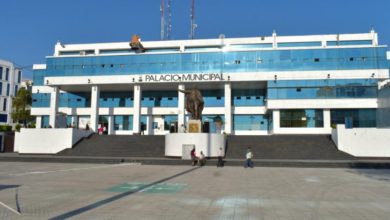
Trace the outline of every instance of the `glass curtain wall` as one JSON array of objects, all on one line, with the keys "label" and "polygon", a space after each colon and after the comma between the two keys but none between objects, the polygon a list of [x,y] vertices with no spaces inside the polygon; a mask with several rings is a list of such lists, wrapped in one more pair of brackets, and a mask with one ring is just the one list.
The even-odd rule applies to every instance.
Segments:
[{"label": "glass curtain wall", "polygon": [[266,115],[234,115],[233,118],[233,127],[234,131],[240,131],[244,130],[249,131],[257,131],[264,130],[264,131],[268,130],[268,116]]},{"label": "glass curtain wall", "polygon": [[131,115],[115,115],[114,118],[114,130],[123,130],[127,131],[129,130],[133,130],[133,116]]},{"label": "glass curtain wall", "polygon": [[333,109],[335,110],[331,110],[331,123],[332,127],[334,127],[338,124],[346,124],[346,120],[352,120],[352,126],[355,127],[376,127],[376,109]]},{"label": "glass curtain wall", "polygon": [[323,119],[323,110],[311,109],[296,109],[292,110],[280,110],[280,127],[289,128],[315,128],[322,127],[324,126]]}]

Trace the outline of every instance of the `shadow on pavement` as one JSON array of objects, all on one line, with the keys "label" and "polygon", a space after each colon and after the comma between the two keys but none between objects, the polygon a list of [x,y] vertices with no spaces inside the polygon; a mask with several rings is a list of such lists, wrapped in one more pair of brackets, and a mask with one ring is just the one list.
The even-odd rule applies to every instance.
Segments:
[{"label": "shadow on pavement", "polygon": [[21,185],[0,185],[0,191],[5,189],[16,188],[17,188]]},{"label": "shadow on pavement", "polygon": [[346,171],[348,172],[364,176],[371,179],[377,179],[375,180],[390,182],[390,169],[353,169]]},{"label": "shadow on pavement", "polygon": [[171,176],[151,183],[139,188],[136,190],[122,193],[108,198],[103,200],[98,201],[94,203],[88,205],[68,212],[54,217],[50,218],[50,220],[57,220],[70,218],[83,213],[107,204],[125,197],[134,194],[152,186],[156,185],[180,176],[184,175],[193,171],[201,167],[196,167],[190,169]]}]

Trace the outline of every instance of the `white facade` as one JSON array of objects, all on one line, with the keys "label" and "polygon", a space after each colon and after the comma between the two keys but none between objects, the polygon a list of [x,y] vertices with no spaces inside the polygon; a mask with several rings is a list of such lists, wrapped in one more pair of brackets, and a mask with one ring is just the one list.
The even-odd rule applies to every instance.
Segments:
[{"label": "white facade", "polygon": [[12,124],[11,111],[12,113],[12,98],[17,94],[17,90],[21,87],[22,70],[16,66],[11,62],[3,60],[0,60],[0,80],[1,84],[0,95],[0,113],[1,117],[0,124]]},{"label": "white facade", "polygon": [[[178,131],[183,132],[187,113],[184,109],[184,94],[178,93],[178,105],[174,107],[150,107],[142,106],[143,93],[147,91],[175,91],[196,85],[203,89],[212,89],[217,88],[223,91],[224,102],[222,106],[204,107],[203,115],[220,115],[224,117],[224,132],[228,134],[245,135],[290,134],[331,134],[331,110],[366,109],[378,109],[377,97],[357,98],[270,99],[266,100],[264,106],[235,106],[232,101],[233,94],[235,89],[267,89],[267,82],[274,81],[337,80],[384,80],[389,78],[389,68],[375,66],[371,68],[337,68],[331,67],[327,69],[284,69],[268,71],[263,70],[238,72],[226,70],[215,73],[204,73],[200,70],[197,74],[202,76],[201,80],[189,77],[194,73],[175,73],[153,74],[137,73],[136,67],[131,73],[125,71],[120,74],[112,74],[98,71],[107,71],[98,69],[92,74],[76,75],[61,75],[57,74],[44,76],[41,84],[33,86],[32,90],[33,94],[46,93],[51,94],[50,106],[31,108],[31,114],[37,116],[37,127],[41,126],[42,116],[49,116],[49,126],[55,127],[56,115],[60,112],[73,117],[72,121],[78,121],[77,117],[84,116],[89,117],[89,126],[95,132],[99,126],[99,116],[104,115],[108,117],[108,134],[126,134],[141,133],[141,117],[145,115],[147,127],[146,134],[165,134],[170,131],[164,130],[164,116],[177,116]],[[151,51],[144,54],[127,53],[129,42],[86,44],[56,44],[53,56],[47,56],[48,59],[97,57],[136,56],[142,57],[151,54],[161,55],[168,54],[181,54],[219,52],[225,53],[263,51],[290,51],[316,50],[382,48],[387,47],[378,45],[378,34],[372,31],[368,33],[357,34],[310,35],[306,36],[279,36],[275,34],[267,37],[207,39],[199,40],[183,40],[142,42],[144,47]],[[287,128],[282,126],[280,120],[282,110],[307,109],[322,111],[323,122],[322,126],[313,128]],[[234,129],[234,117],[242,115],[269,115],[273,120],[270,128],[266,130],[240,130]],[[132,92],[133,107],[109,107],[99,106],[100,94],[106,91]],[[59,101],[59,95],[78,91],[90,93],[90,107],[61,107]],[[133,117],[132,124],[133,130],[114,130],[115,116],[129,115]],[[359,45],[339,44],[339,42],[351,42],[370,42],[369,44]],[[33,66],[33,70],[47,70],[46,64]],[[248,48],[256,44],[270,44],[265,48]],[[348,57],[339,63],[357,61],[352,57]],[[159,51],[159,49],[176,48],[176,51]],[[318,57],[309,57],[314,62],[322,62]],[[367,62],[367,57],[359,57],[359,62]],[[225,65],[237,65],[244,61],[236,61]],[[264,60],[257,58],[254,62],[260,65]],[[85,64],[80,64],[80,69],[86,68]],[[152,78],[156,75],[163,78]],[[310,46],[314,42],[320,43]],[[300,47],[299,44],[308,44]],[[238,45],[246,48],[237,48]]]}]

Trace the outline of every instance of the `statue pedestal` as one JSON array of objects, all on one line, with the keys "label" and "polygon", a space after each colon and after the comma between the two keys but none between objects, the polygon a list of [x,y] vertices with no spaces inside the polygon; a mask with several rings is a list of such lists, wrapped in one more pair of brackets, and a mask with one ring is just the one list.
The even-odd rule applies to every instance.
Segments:
[{"label": "statue pedestal", "polygon": [[195,147],[196,151],[196,155],[200,155],[200,151],[202,151],[206,157],[218,157],[219,148],[222,148],[225,153],[225,135],[221,134],[209,133],[172,133],[165,136],[165,156],[172,157],[180,157],[184,159],[189,157],[189,146],[191,145]]},{"label": "statue pedestal", "polygon": [[201,120],[196,120],[192,119],[188,121],[187,126],[187,133],[201,133],[202,131],[202,125]]}]

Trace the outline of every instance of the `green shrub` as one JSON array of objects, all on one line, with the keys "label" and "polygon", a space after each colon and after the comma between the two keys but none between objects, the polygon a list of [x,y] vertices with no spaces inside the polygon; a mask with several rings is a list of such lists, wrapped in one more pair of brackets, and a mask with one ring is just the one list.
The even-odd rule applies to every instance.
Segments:
[{"label": "green shrub", "polygon": [[12,126],[8,125],[0,125],[0,132],[12,131]]},{"label": "green shrub", "polygon": [[15,129],[18,133],[19,132],[21,128],[21,124],[17,124],[15,125]]}]

